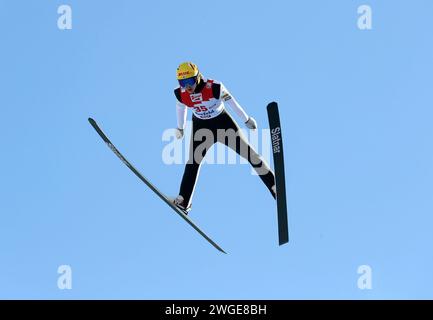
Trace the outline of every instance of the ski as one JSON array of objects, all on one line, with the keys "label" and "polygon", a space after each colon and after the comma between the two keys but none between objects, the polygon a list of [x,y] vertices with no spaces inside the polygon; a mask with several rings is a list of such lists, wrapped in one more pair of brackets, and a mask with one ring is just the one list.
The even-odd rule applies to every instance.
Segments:
[{"label": "ski", "polygon": [[185,212],[173,204],[168,197],[161,192],[147,179],[126,159],[112,143],[98,125],[94,119],[90,118],[88,120],[92,126],[107,145],[124,164],[143,182],[181,217],[192,227],[204,238],[213,246],[222,253],[227,253],[219,246],[208,236],[189,218]]},{"label": "ski", "polygon": [[284,159],[282,137],[281,126],[277,102],[272,102],[267,105],[267,110],[270,129],[272,145],[272,150],[274,162],[274,166],[276,183],[278,227],[279,241],[279,246],[289,242],[288,225],[285,180]]}]

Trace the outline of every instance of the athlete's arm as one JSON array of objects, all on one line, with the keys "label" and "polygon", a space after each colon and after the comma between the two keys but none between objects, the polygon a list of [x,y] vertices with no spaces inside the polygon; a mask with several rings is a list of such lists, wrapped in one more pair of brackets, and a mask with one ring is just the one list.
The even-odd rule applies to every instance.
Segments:
[{"label": "athlete's arm", "polygon": [[181,88],[176,88],[174,91],[176,98],[177,98],[176,105],[177,122],[176,135],[177,139],[181,139],[183,137],[184,133],[184,129],[186,124],[187,110],[187,106],[181,102],[180,89]]},{"label": "athlete's arm", "polygon": [[182,103],[181,95],[181,91],[180,87],[179,87],[174,90],[174,93],[176,97],[176,105],[177,117],[178,129],[183,130],[185,127],[186,120],[187,114],[187,107],[186,105]]},{"label": "athlete's arm", "polygon": [[249,117],[242,107],[239,104],[236,100],[225,87],[221,82],[220,87],[220,97],[225,105],[230,107],[241,119],[245,124],[248,121]]},{"label": "athlete's arm", "polygon": [[177,120],[178,128],[183,130],[184,129],[186,124],[187,110],[187,106],[182,103],[178,101],[176,103]]},{"label": "athlete's arm", "polygon": [[239,116],[249,129],[255,129],[257,128],[257,124],[255,120],[251,117],[248,116],[248,115],[235,99],[225,87],[221,82],[220,87],[220,97],[225,105],[227,105]]}]

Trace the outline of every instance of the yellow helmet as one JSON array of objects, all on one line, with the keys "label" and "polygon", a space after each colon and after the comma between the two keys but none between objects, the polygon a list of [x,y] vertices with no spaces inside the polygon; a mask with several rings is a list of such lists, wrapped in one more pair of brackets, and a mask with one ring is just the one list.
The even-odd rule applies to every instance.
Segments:
[{"label": "yellow helmet", "polygon": [[197,66],[194,63],[190,62],[183,62],[185,63],[181,63],[177,69],[177,79],[180,80],[186,79],[188,78],[197,77],[199,74],[199,70]]}]

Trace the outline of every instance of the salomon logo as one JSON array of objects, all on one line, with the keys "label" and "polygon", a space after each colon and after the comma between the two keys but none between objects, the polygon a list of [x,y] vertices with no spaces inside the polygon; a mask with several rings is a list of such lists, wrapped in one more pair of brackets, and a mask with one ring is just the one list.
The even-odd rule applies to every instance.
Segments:
[{"label": "salomon logo", "polygon": [[272,143],[273,153],[279,153],[281,149],[280,145],[281,137],[281,131],[280,127],[277,127],[271,130],[271,135]]}]

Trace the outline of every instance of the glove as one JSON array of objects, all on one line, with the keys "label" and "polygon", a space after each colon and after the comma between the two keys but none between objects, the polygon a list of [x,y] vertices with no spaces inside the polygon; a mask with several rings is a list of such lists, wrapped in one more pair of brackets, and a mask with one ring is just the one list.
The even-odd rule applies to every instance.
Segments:
[{"label": "glove", "polygon": [[249,129],[257,129],[257,123],[254,118],[250,117],[249,117],[247,121],[248,122],[245,122],[246,127]]},{"label": "glove", "polygon": [[176,128],[175,130],[175,134],[177,139],[182,139],[184,135],[184,130],[182,129]]}]

